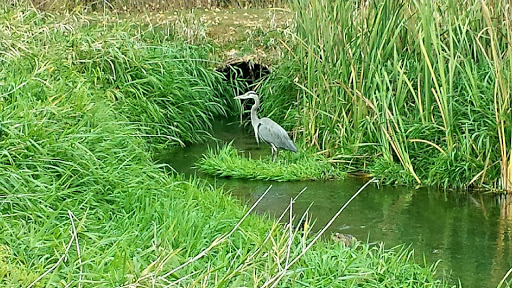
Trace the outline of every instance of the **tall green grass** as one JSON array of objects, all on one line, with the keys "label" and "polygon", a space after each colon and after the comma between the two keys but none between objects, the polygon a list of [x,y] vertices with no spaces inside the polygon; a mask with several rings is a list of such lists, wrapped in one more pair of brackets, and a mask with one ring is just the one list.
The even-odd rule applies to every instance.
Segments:
[{"label": "tall green grass", "polygon": [[[356,250],[325,242],[297,259],[310,239],[296,229],[284,231],[282,224],[257,216],[248,216],[241,225],[235,226],[246,210],[234,198],[200,180],[186,179],[166,172],[153,162],[147,136],[150,129],[159,137],[174,136],[173,143],[194,139],[196,131],[208,128],[201,114],[215,115],[226,98],[211,99],[223,88],[209,86],[216,73],[202,65],[208,59],[198,58],[198,47],[169,42],[159,31],[131,29],[130,20],[101,22],[106,19],[74,14],[57,16],[30,9],[9,6],[5,3],[0,5],[0,170],[0,287],[117,287],[122,286],[137,287],[194,286],[217,287],[262,286],[266,283],[281,287],[314,285],[321,282],[324,286],[369,287],[446,287],[442,282],[434,278],[434,269],[415,264],[408,250],[386,250],[378,246],[361,245]],[[178,112],[166,114],[165,105],[178,105],[191,116]],[[178,130],[176,123],[191,125],[193,130]],[[217,107],[203,106],[210,101],[216,101]],[[189,101],[177,104],[179,97]],[[296,265],[287,267],[292,259]],[[176,99],[164,99],[167,95]]]},{"label": "tall green grass", "polygon": [[[351,154],[361,167],[390,182],[457,187],[482,186],[510,191],[511,121],[510,105],[511,49],[510,7],[499,1],[390,1],[310,1],[294,0],[291,5],[296,14],[296,29],[289,36],[289,52],[278,74],[269,79],[264,89],[268,99],[263,102],[268,112],[286,119],[287,127],[294,127],[299,138],[304,138],[306,144],[330,151],[341,159]],[[401,173],[387,173],[396,170],[397,164],[401,167]],[[282,109],[283,102],[293,108]]]},{"label": "tall green grass", "polygon": [[[111,15],[101,16],[94,18],[85,15],[73,14],[58,20],[53,15],[30,10],[18,14],[16,10],[3,12],[3,21],[17,21],[18,26],[5,26],[5,35],[9,35],[0,42],[5,57],[16,65],[4,71],[4,77],[16,79],[23,86],[32,79],[22,79],[24,74],[31,75],[35,80],[45,76],[56,78],[74,77],[80,81],[61,83],[68,89],[100,90],[105,100],[119,107],[128,117],[128,121],[141,126],[139,132],[156,143],[171,144],[202,141],[205,137],[209,137],[210,123],[214,118],[225,116],[230,113],[235,113],[233,93],[221,74],[214,71],[208,54],[211,50],[207,44],[200,47],[179,45],[181,36],[169,23],[167,27],[155,27],[143,24],[135,25]],[[4,86],[4,92],[9,95],[18,88]],[[19,59],[21,51],[27,56]],[[44,85],[45,81],[39,81],[38,85]],[[75,33],[78,28],[81,32]]]}]

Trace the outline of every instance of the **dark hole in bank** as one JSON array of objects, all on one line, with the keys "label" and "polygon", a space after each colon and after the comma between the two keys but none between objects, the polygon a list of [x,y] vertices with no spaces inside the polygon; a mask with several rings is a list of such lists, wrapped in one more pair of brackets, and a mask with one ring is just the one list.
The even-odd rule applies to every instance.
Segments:
[{"label": "dark hole in bank", "polygon": [[270,74],[269,68],[265,65],[248,61],[240,60],[242,61],[235,61],[227,64],[223,67],[216,70],[224,75],[226,80],[230,83],[245,82],[245,85],[233,85],[233,88],[236,95],[239,95],[255,89],[255,87],[260,79]]},{"label": "dark hole in bank", "polygon": [[[235,95],[241,95],[252,90],[256,91],[258,81],[270,74],[269,68],[265,65],[244,60],[234,60],[236,61],[229,62],[223,67],[216,70],[224,75],[225,79],[231,86]],[[253,103],[250,101],[242,101],[243,110],[248,110]]]}]

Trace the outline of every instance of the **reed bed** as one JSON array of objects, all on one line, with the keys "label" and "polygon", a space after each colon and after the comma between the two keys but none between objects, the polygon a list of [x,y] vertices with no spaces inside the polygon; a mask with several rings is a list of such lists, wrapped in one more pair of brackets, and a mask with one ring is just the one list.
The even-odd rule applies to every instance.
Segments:
[{"label": "reed bed", "polygon": [[[423,267],[414,263],[410,250],[388,250],[378,246],[362,245],[348,250],[343,245],[325,242],[313,246],[307,232],[291,227],[286,230],[275,221],[246,213],[247,209],[224,192],[202,181],[168,173],[152,161],[151,154],[160,137],[171,146],[188,140],[195,141],[197,131],[208,129],[207,118],[229,111],[204,103],[230,101],[233,95],[224,95],[222,85],[212,80],[219,76],[205,65],[208,61],[198,48],[180,42],[156,27],[134,27],[131,21],[74,14],[56,16],[36,10],[2,3],[0,9],[0,190],[0,286],[5,287],[210,287],[271,286],[276,287],[309,286],[321,283],[325,286],[342,285],[349,287],[447,287],[434,277],[434,267]],[[192,130],[180,129],[179,122]],[[166,105],[174,113],[163,111]]]},{"label": "reed bed", "polygon": [[357,164],[358,168],[371,172],[385,182],[450,187],[483,187],[502,190],[512,190],[510,87],[512,74],[510,6],[501,1],[390,1],[313,1],[293,0],[291,6],[296,15],[296,28],[284,43],[289,49],[288,56],[276,73],[261,87],[267,96],[263,109],[276,118],[284,118],[286,128],[295,130],[299,139],[303,139],[307,145],[323,150],[329,150],[335,158]]}]

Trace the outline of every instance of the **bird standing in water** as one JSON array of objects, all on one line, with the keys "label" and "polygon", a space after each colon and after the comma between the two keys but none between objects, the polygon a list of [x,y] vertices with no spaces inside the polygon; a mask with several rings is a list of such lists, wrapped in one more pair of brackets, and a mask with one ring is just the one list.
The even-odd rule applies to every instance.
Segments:
[{"label": "bird standing in water", "polygon": [[253,99],[255,102],[251,108],[251,123],[254,129],[256,140],[258,144],[260,139],[271,146],[272,159],[274,162],[278,155],[279,149],[289,150],[287,151],[297,152],[297,148],[285,130],[278,124],[272,120],[266,117],[261,119],[256,115],[259,108],[259,98],[256,92],[250,91],[242,95],[235,97],[235,99]]}]

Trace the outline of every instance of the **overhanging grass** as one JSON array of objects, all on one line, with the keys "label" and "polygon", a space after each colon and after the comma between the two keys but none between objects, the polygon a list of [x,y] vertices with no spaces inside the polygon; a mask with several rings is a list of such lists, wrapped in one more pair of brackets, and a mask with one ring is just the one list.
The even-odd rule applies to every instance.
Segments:
[{"label": "overhanging grass", "polygon": [[[296,256],[308,239],[296,234],[291,238],[275,221],[250,215],[235,233],[205,256],[173,274],[167,273],[208,247],[219,236],[229,231],[243,215],[244,209],[237,200],[201,181],[168,174],[151,160],[149,145],[141,135],[149,123],[140,114],[152,113],[151,105],[136,107],[130,110],[110,96],[143,97],[147,94],[114,93],[128,88],[155,91],[150,84],[146,86],[123,80],[110,82],[106,80],[114,75],[112,67],[126,67],[118,71],[139,75],[149,66],[147,77],[159,75],[146,60],[158,61],[143,52],[124,48],[116,52],[109,51],[125,45],[144,46],[144,39],[124,39],[115,35],[118,31],[107,26],[96,35],[81,20],[81,15],[70,15],[61,22],[52,15],[3,5],[0,14],[0,33],[10,37],[0,37],[0,74],[0,230],[0,287],[26,287],[32,283],[37,287],[69,286],[74,287],[115,287],[132,284],[136,287],[165,287],[178,280],[181,287],[218,287],[263,286],[264,282],[277,274],[290,257]],[[364,287],[443,287],[442,283],[434,278],[433,268],[424,268],[411,261],[409,252],[384,250],[380,247],[362,245],[355,249],[346,249],[341,245],[323,243],[314,247],[285,274],[277,287],[310,286],[320,282],[326,286]],[[72,40],[79,39],[102,44],[75,59],[85,44]],[[183,71],[164,71],[168,77],[185,75]],[[187,137],[187,131],[180,131],[173,142]],[[113,41],[112,46],[99,41],[102,36]],[[191,121],[181,119],[178,112],[170,121]],[[127,60],[132,53],[138,54],[137,61]],[[192,85],[189,79],[184,79],[181,85]],[[186,69],[181,66],[162,66],[167,68]],[[131,117],[140,117],[138,122],[129,121]],[[118,91],[111,87],[122,82]],[[128,28],[128,23],[119,23],[120,27]],[[108,55],[99,59],[94,55]],[[168,130],[155,130],[163,134]]]},{"label": "overhanging grass", "polygon": [[225,177],[259,180],[289,181],[306,180],[319,180],[340,179],[344,178],[346,174],[340,167],[336,167],[328,161],[328,159],[318,154],[313,154],[306,152],[291,153],[287,152],[281,152],[275,163],[268,157],[257,159],[250,159],[244,156],[231,145],[226,145],[218,149],[210,149],[196,164],[199,170],[210,175]]},{"label": "overhanging grass", "polygon": [[[28,9],[16,10],[3,6],[2,20],[14,24],[4,27],[0,47],[4,52],[5,64],[10,64],[2,73],[3,79],[16,79],[11,87],[3,86],[4,92],[10,95],[20,85],[27,85],[24,75],[31,73],[36,82],[29,83],[34,90],[47,83],[36,80],[50,77],[66,88],[52,85],[53,88],[94,90],[107,101],[117,105],[129,122],[139,126],[138,131],[153,144],[175,145],[187,142],[199,142],[209,137],[210,123],[213,119],[235,113],[234,94],[221,74],[215,71],[209,57],[210,47],[206,44],[200,46],[182,45],[180,32],[176,32],[172,24],[167,22],[155,26],[144,23],[135,24],[114,15],[103,15],[95,17],[77,14],[56,16]],[[53,100],[58,101],[69,92],[64,91]],[[64,83],[67,78],[72,78],[73,82]],[[242,85],[234,81],[231,85]]]}]

